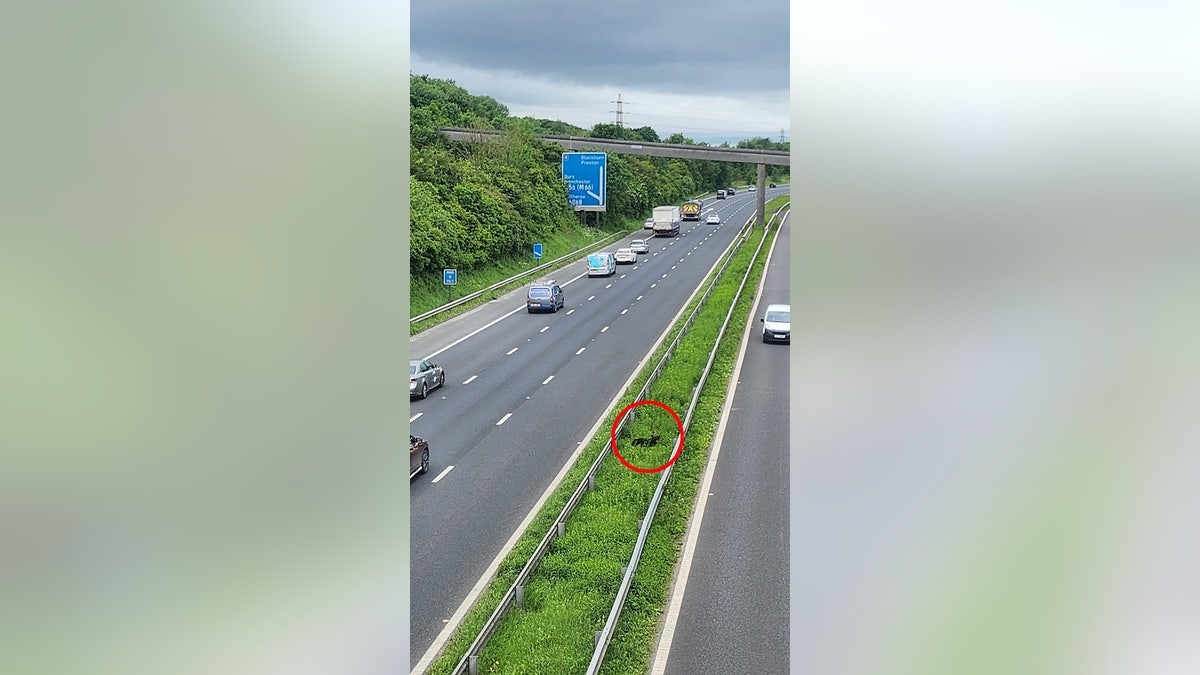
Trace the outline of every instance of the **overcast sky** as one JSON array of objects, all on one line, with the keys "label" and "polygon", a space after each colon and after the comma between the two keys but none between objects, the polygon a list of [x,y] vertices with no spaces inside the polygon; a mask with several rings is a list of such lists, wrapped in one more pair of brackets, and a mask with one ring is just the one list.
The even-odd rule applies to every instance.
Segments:
[{"label": "overcast sky", "polygon": [[620,94],[625,127],[652,126],[662,137],[678,131],[693,139],[717,142],[763,136],[789,139],[789,6],[787,0],[742,0],[738,2],[609,0],[589,3],[546,0],[523,0],[488,3],[460,0],[411,0],[411,72],[455,81],[473,94],[491,96],[509,108],[511,114],[562,120],[585,128],[615,120],[616,100]]}]

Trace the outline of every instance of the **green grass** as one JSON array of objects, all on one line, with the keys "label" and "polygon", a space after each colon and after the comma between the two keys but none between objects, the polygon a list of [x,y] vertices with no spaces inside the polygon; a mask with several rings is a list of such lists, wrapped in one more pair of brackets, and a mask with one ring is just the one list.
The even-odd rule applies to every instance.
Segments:
[{"label": "green grass", "polygon": [[[641,221],[635,223],[627,222],[617,229],[597,230],[593,228],[576,228],[542,240],[544,258],[539,261],[532,258],[532,246],[528,255],[497,261],[471,270],[459,270],[457,285],[450,290],[443,285],[440,274],[422,278],[412,278],[410,289],[410,316],[416,316],[452,301],[488,287],[503,280],[580,249],[620,231],[626,233],[641,229]],[[534,277],[528,276],[485,294],[471,301],[410,326],[410,335],[418,333],[529,283]]]},{"label": "green grass", "polygon": [[[726,333],[718,348],[712,371],[701,392],[682,454],[676,464],[661,501],[629,593],[601,671],[604,675],[646,673],[650,654],[657,640],[660,617],[669,598],[669,586],[691,513],[700,479],[708,458],[708,450],[713,440],[753,298],[753,292],[765,266],[766,253],[777,230],[772,229],[759,257],[754,261],[746,289],[738,299]],[[741,277],[741,273],[723,278],[722,289],[713,292],[712,300],[723,298],[723,306],[726,310]],[[752,236],[742,247],[753,251],[758,236]]]},{"label": "green grass", "polygon": [[[566,536],[556,539],[525,589],[526,610],[510,610],[480,658],[481,672],[509,674],[582,671],[591,657],[594,631],[602,628],[637,535],[637,521],[644,513],[660,474],[633,473],[614,459],[606,459],[596,477],[597,489],[586,494],[567,524]],[[644,672],[669,582],[724,395],[752,294],[745,293],[731,322],[687,435],[683,453],[676,463],[605,663],[604,673]],[[736,289],[762,234],[759,229],[742,245],[688,335],[684,338],[647,397],[670,405],[682,417]],[[609,424],[604,424],[501,566],[496,578],[457,631],[431,672],[448,673],[461,657],[608,440]],[[638,467],[653,468],[668,460],[677,429],[674,420],[662,409],[641,407],[618,441],[622,456]],[[659,448],[633,448],[626,439],[656,433],[663,437]],[[629,404],[649,373],[641,373],[616,409]],[[679,330],[675,327],[649,363],[656,363]],[[755,263],[755,275],[760,274],[765,253]],[[700,301],[697,295],[683,317]],[[746,287],[751,290],[758,277],[753,276]]]}]

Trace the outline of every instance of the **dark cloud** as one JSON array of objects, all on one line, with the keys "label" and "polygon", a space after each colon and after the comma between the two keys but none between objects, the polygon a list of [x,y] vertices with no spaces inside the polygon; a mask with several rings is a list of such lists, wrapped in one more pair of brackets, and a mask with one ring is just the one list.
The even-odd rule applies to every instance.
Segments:
[{"label": "dark cloud", "polygon": [[563,82],[656,89],[660,91],[694,93],[697,86],[711,86],[724,91],[786,91],[789,86],[789,6],[787,0],[754,0],[685,2],[681,0],[596,0],[592,2],[566,2],[547,0],[484,3],[462,0],[414,0],[411,5],[411,51],[424,59],[456,63],[476,68],[512,71]]}]

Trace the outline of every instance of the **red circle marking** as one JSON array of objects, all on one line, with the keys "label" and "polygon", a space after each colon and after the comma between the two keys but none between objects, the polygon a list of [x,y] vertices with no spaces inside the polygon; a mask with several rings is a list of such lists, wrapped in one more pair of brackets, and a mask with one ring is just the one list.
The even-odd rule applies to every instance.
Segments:
[{"label": "red circle marking", "polygon": [[[613,423],[611,433],[611,443],[614,453],[625,466],[634,471],[642,473],[655,473],[663,470],[670,466],[678,459],[683,446],[684,432],[682,423],[679,417],[672,408],[660,402],[652,400],[644,400],[632,403],[627,406],[618,414]],[[667,410],[675,420],[679,429],[679,441],[676,450],[671,459],[661,466],[653,469],[644,469],[632,465],[621,456],[617,447],[616,438],[616,430],[619,422],[630,410],[639,405],[653,405]]]}]

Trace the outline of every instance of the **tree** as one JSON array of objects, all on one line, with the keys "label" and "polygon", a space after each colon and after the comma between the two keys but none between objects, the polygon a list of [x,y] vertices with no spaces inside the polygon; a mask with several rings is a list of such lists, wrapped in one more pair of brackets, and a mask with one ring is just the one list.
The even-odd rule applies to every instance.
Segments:
[{"label": "tree", "polygon": [[660,142],[657,132],[652,128],[648,126],[644,126],[631,130],[635,140],[640,140],[646,142],[655,143]]}]

